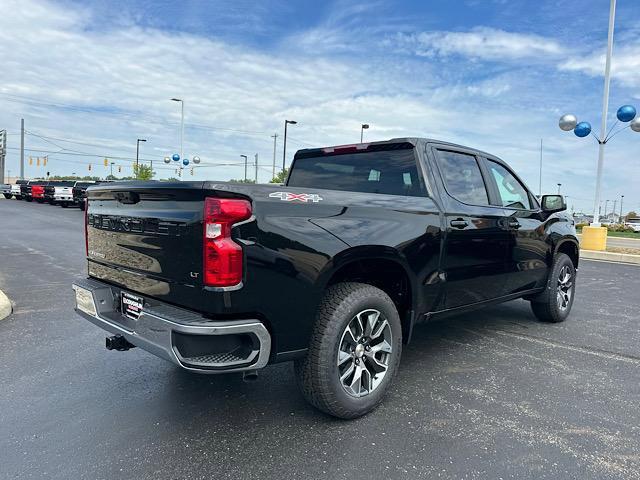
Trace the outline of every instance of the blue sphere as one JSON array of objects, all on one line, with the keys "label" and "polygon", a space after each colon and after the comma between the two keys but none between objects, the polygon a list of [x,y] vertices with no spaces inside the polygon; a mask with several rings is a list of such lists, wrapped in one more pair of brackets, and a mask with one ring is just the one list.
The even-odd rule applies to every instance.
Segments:
[{"label": "blue sphere", "polygon": [[579,122],[574,129],[574,134],[580,138],[588,136],[591,132],[591,126],[589,122]]},{"label": "blue sphere", "polygon": [[183,165],[187,166],[189,164],[189,160],[186,158],[184,158],[182,164],[183,162]]},{"label": "blue sphere", "polygon": [[617,119],[622,122],[629,122],[636,117],[636,108],[631,105],[625,105],[620,107],[617,111]]},{"label": "blue sphere", "polygon": [[180,159],[180,155],[176,153],[177,154],[173,154],[172,159],[175,161],[179,161]]}]

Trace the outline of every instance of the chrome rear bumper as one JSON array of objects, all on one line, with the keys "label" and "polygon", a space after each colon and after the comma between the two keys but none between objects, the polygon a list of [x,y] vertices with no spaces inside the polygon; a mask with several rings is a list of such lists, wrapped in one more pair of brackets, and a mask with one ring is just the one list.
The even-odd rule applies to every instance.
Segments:
[{"label": "chrome rear bumper", "polygon": [[138,319],[133,320],[123,316],[120,310],[120,295],[121,289],[93,279],[87,279],[73,282],[76,301],[75,311],[94,324],[111,333],[122,335],[130,343],[188,370],[201,373],[222,373],[260,369],[268,364],[271,348],[271,339],[268,331],[262,322],[252,319],[225,321],[214,321],[206,318],[199,314],[151,299],[144,298],[144,308]]}]

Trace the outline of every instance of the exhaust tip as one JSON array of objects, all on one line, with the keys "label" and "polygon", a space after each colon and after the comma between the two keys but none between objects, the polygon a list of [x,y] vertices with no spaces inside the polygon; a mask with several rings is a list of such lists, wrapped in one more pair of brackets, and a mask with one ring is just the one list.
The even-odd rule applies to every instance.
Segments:
[{"label": "exhaust tip", "polygon": [[247,383],[251,383],[256,381],[258,377],[258,374],[257,370],[249,370],[244,372],[243,373],[243,381]]}]

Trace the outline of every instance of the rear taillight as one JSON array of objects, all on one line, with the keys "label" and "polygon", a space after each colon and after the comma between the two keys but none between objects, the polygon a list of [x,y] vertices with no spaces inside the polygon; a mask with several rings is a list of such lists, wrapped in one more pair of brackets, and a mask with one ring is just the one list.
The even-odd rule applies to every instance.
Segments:
[{"label": "rear taillight", "polygon": [[86,254],[88,257],[88,199],[84,199],[84,224],[85,242],[85,246]]},{"label": "rear taillight", "polygon": [[250,201],[240,199],[206,198],[204,206],[203,235],[203,281],[206,286],[219,287],[228,287],[240,284],[242,280],[243,270],[243,255],[242,248],[231,239],[231,229],[233,225],[249,218],[252,213]]}]

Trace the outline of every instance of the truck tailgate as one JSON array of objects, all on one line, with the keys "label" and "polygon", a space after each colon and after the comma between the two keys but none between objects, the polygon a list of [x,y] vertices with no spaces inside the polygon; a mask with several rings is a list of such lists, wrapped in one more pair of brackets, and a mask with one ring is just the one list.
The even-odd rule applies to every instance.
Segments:
[{"label": "truck tailgate", "polygon": [[203,231],[202,233],[203,203],[202,183],[198,182],[185,182],[179,185],[157,182],[138,182],[129,184],[123,183],[93,187],[88,190],[89,206],[87,213],[87,251],[90,275],[148,295],[166,295],[172,283],[192,287],[201,287]]}]

